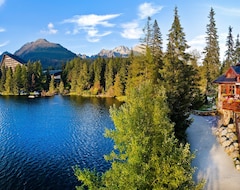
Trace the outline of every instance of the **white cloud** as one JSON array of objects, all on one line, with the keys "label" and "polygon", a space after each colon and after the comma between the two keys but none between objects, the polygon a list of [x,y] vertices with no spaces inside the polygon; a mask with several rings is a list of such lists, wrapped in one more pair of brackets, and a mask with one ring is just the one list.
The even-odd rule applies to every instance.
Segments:
[{"label": "white cloud", "polygon": [[0,28],[0,32],[5,32],[6,30],[4,28]]},{"label": "white cloud", "polygon": [[100,34],[98,30],[94,28],[90,29],[87,31],[87,40],[90,42],[96,42],[100,41],[101,37],[107,36],[108,35],[112,33],[111,31],[103,32],[105,33]]},{"label": "white cloud", "polygon": [[48,34],[55,34],[59,31],[56,29],[55,29],[54,25],[50,22],[47,27],[48,29],[46,30],[42,30],[41,33]]},{"label": "white cloud", "polygon": [[217,11],[219,15],[220,14],[221,14],[229,16],[239,17],[240,15],[240,9],[238,8],[230,8],[218,6],[214,6],[214,9],[219,10]]},{"label": "white cloud", "polygon": [[[189,51],[194,50],[198,50],[198,51],[203,57],[203,51],[206,46],[206,35],[199,35],[192,39],[193,40],[188,41],[188,43],[190,46]],[[220,56],[220,61],[223,61],[224,59],[226,49],[227,51],[226,43],[227,35],[229,34],[225,33],[221,33],[219,36],[218,42],[219,40]]]},{"label": "white cloud", "polygon": [[201,50],[202,51],[205,46],[206,42],[206,35],[201,35],[197,36],[188,42],[188,45],[190,45],[190,48],[193,49]]},{"label": "white cloud", "polygon": [[[90,42],[98,42],[101,38],[102,37],[106,36],[112,33],[111,31],[106,31],[102,33],[99,33],[99,29],[98,26],[107,27],[113,27],[116,25],[108,21],[110,20],[120,16],[122,14],[118,14],[100,15],[91,14],[89,15],[76,15],[73,17],[69,19],[66,19],[62,22],[65,23],[71,23],[75,24],[75,28],[73,29],[72,34],[77,34],[81,31],[83,30],[84,31],[87,33],[87,40]],[[69,30],[68,33],[69,34],[70,34]]]},{"label": "white cloud", "polygon": [[133,21],[133,22],[126,23],[121,25],[123,29],[123,32],[121,34],[122,37],[129,39],[139,39],[143,33],[142,29],[140,28],[138,23],[137,21]]},{"label": "white cloud", "polygon": [[139,11],[138,16],[142,19],[144,19],[150,16],[150,17],[158,13],[162,10],[163,7],[161,6],[155,6],[151,3],[146,3],[146,2],[142,4],[139,7]]},{"label": "white cloud", "polygon": [[8,45],[9,41],[7,41],[5,42],[0,44],[0,47],[4,47],[4,46]]},{"label": "white cloud", "polygon": [[0,6],[2,6],[5,2],[5,0],[0,0]]},{"label": "white cloud", "polygon": [[108,20],[115,18],[121,15],[119,14],[101,15],[89,14],[91,15],[77,15],[72,18],[64,20],[63,22],[66,23],[74,23],[78,25],[80,27],[94,27],[98,25],[101,25],[107,27],[112,27],[115,25],[111,23],[110,24]]}]

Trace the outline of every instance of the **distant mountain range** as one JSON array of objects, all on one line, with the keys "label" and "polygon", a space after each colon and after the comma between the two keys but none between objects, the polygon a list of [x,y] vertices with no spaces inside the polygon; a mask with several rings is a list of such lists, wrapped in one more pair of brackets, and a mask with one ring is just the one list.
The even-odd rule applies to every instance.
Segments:
[{"label": "distant mountain range", "polygon": [[[83,59],[94,59],[98,57],[103,57],[107,58],[116,57],[127,57],[130,55],[131,51],[128,47],[124,46],[119,46],[111,50],[102,49],[98,54],[89,56],[80,54],[77,55],[59,44],[55,43],[48,42],[46,39],[39,39],[34,42],[27,43],[14,53],[14,55],[19,57],[27,62],[29,61],[33,62],[37,61],[41,61],[43,68],[53,67],[54,68],[61,68],[62,64],[77,57],[81,57]],[[137,46],[133,48],[134,54],[138,53],[142,51],[142,50]]]}]

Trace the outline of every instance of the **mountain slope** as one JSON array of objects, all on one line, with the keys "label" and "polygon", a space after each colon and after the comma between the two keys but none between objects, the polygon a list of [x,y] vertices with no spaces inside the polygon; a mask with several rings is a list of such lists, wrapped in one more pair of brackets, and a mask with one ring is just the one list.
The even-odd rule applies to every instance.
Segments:
[{"label": "mountain slope", "polygon": [[113,49],[114,50],[110,50],[102,49],[97,55],[97,56],[104,57],[109,57],[107,58],[116,57],[127,57],[129,56],[131,52],[129,48],[125,46],[119,46]]},{"label": "mountain slope", "polygon": [[60,68],[62,64],[78,56],[74,53],[68,50],[59,44],[53,43],[51,43],[44,39],[38,39],[37,41],[33,42],[27,43],[14,53],[14,55],[18,56],[24,60],[33,62],[36,61],[41,61],[43,68],[53,67],[56,68]]}]

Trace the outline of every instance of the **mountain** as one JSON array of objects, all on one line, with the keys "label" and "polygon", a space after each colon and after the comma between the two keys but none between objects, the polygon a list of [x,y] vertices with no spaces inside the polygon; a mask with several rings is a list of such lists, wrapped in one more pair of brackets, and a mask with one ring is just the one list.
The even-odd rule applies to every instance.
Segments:
[{"label": "mountain", "polygon": [[78,56],[74,53],[65,48],[59,44],[49,42],[45,39],[39,39],[34,42],[27,43],[13,54],[17,56],[24,60],[33,62],[36,61],[41,61],[43,68],[53,67],[56,68],[60,68],[62,64]]},{"label": "mountain", "polygon": [[110,58],[111,57],[128,57],[130,55],[131,51],[128,47],[124,46],[119,46],[113,49],[114,50],[109,50],[103,49],[96,55],[94,56],[106,57]]}]

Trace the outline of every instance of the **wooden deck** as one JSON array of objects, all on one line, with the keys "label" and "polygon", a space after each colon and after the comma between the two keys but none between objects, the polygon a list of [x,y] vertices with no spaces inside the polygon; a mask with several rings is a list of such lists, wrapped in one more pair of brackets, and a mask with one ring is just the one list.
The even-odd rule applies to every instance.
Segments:
[{"label": "wooden deck", "polygon": [[230,99],[228,100],[224,100],[222,104],[222,109],[231,110],[235,112],[240,112],[240,100]]}]

